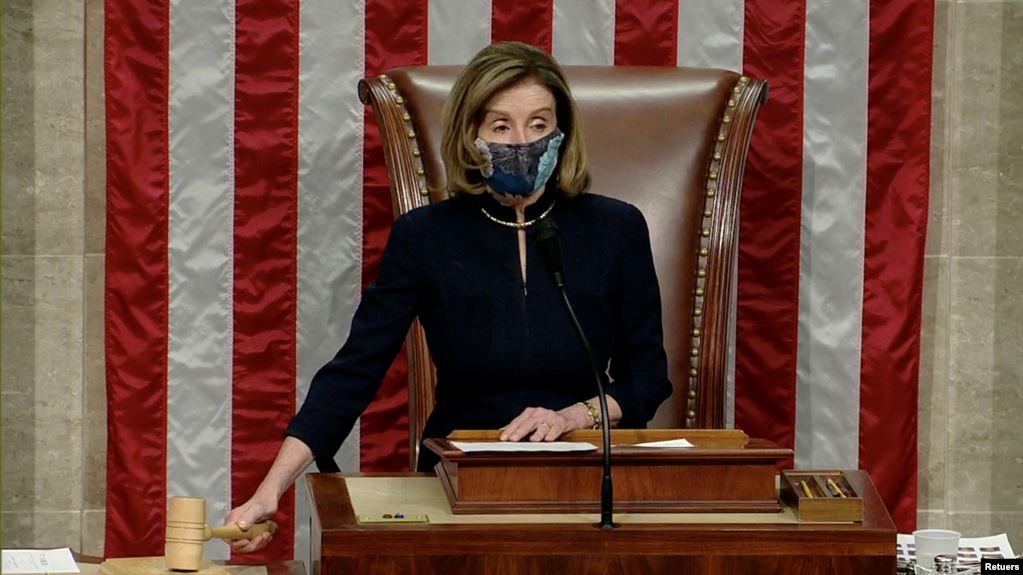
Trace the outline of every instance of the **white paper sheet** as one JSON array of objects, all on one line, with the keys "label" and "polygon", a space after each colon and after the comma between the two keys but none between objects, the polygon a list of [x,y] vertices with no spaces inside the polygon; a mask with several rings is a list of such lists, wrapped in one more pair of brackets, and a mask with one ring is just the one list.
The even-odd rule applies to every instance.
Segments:
[{"label": "white paper sheet", "polygon": [[13,575],[56,573],[76,573],[80,572],[69,548],[47,550],[2,550],[2,573]]},{"label": "white paper sheet", "polygon": [[649,442],[639,443],[625,446],[629,447],[638,447],[661,448],[691,448],[695,446],[683,438],[675,439]]},{"label": "white paper sheet", "polygon": [[587,442],[567,442],[563,441],[545,442],[526,442],[492,441],[475,442],[461,441],[451,441],[452,445],[466,453],[475,452],[576,452],[597,450],[596,446]]}]

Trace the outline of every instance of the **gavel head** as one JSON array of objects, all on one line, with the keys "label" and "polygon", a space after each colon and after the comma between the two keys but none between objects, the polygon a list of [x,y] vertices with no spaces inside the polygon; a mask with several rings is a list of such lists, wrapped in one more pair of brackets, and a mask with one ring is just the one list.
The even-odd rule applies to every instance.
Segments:
[{"label": "gavel head", "polygon": [[171,497],[168,511],[165,542],[165,561],[168,569],[179,571],[197,571],[202,561],[204,543],[208,539],[206,522],[206,507],[205,500],[201,498],[179,497]]}]

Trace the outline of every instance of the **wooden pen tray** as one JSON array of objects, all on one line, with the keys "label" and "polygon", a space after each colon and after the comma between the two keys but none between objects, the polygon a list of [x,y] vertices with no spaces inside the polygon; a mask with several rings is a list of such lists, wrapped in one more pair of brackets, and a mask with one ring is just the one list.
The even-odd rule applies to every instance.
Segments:
[{"label": "wooden pen tray", "polygon": [[782,470],[781,485],[781,497],[786,504],[793,508],[799,521],[830,522],[863,522],[863,499],[853,488],[851,483],[842,471],[832,470]]}]

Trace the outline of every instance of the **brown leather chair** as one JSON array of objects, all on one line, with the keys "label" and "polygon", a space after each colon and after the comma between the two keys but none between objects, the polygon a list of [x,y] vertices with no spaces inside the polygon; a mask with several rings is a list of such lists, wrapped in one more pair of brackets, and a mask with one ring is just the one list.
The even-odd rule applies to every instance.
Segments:
[{"label": "brown leather chair", "polygon": [[[766,99],[767,83],[720,70],[650,67],[566,67],[565,71],[581,112],[593,179],[592,193],[615,197],[636,205],[647,218],[662,298],[665,345],[674,392],[651,423],[656,427],[723,428],[729,312],[735,305],[734,281],[737,246],[739,200],[745,163],[756,113]],[[396,69],[360,83],[361,101],[373,106],[380,127],[396,216],[427,203],[445,200],[445,176],[440,151],[442,105],[460,69],[446,65]],[[423,426],[432,408],[435,373],[422,329],[416,322],[407,339],[409,375],[411,464],[414,469]]]}]

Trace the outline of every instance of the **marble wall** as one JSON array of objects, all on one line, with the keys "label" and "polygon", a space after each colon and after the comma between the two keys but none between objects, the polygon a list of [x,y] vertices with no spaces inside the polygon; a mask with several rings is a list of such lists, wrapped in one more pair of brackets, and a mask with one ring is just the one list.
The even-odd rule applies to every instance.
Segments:
[{"label": "marble wall", "polygon": [[946,527],[970,534],[1009,532],[1011,541],[1023,548],[1023,444],[1017,418],[1023,409],[1023,245],[1023,1],[938,0],[936,17],[931,212],[926,256],[920,406],[921,449],[919,519],[921,526]]},{"label": "marble wall", "polygon": [[[87,553],[101,554],[105,501],[105,425],[102,345],[103,335],[104,164],[102,86],[102,0],[3,0],[2,5],[2,302],[2,539],[5,547],[69,545]],[[1023,246],[1023,0],[936,0],[932,197],[926,264],[920,405],[920,525],[947,526],[971,535],[1007,531],[1015,544],[1023,548],[1023,442],[1014,417],[1023,412],[1023,377]]]},{"label": "marble wall", "polygon": [[2,538],[4,546],[69,546],[101,555],[105,482],[105,400],[102,349],[104,210],[102,128],[102,99],[82,98],[87,89],[101,97],[102,83],[102,9],[102,0],[71,2],[64,0],[4,0],[2,7],[2,252],[0,256],[2,304],[2,350],[0,356],[2,383]]}]

